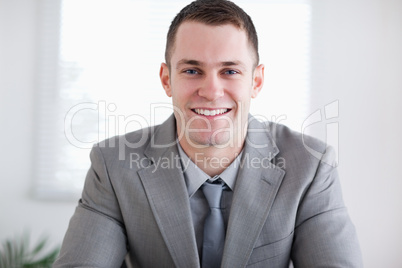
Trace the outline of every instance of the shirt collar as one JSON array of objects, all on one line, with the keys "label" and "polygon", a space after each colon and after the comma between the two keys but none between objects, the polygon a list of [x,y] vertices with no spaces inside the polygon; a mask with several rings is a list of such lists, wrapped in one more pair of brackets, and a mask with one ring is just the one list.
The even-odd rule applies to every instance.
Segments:
[{"label": "shirt collar", "polygon": [[[183,171],[188,192],[190,198],[197,190],[198,190],[205,181],[212,178],[199,168],[186,154],[182,148],[179,142],[177,140],[177,145],[181,161]],[[236,180],[236,179],[240,164],[241,157],[243,150],[235,159],[219,176],[233,192]]]}]

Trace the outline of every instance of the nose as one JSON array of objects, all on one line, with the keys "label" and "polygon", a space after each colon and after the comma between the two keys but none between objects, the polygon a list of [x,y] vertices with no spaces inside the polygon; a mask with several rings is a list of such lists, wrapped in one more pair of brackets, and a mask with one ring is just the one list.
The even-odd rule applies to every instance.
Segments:
[{"label": "nose", "polygon": [[214,75],[208,75],[206,76],[205,76],[204,80],[201,86],[198,91],[198,95],[208,100],[209,101],[213,101],[219,98],[224,96],[224,86],[222,82],[218,76]]}]

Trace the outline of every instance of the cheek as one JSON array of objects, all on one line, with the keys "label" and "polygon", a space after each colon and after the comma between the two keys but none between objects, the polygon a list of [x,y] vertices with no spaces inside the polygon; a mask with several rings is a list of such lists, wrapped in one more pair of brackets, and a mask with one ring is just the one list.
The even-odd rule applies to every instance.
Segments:
[{"label": "cheek", "polygon": [[196,89],[196,85],[193,83],[186,81],[182,81],[184,82],[179,82],[175,83],[172,87],[172,99],[173,103],[177,106],[184,106],[184,105],[192,100],[194,95],[195,95]]},{"label": "cheek", "polygon": [[252,92],[251,87],[252,89],[252,85],[249,84],[251,83],[242,82],[244,83],[233,83],[229,85],[227,85],[227,91],[228,93],[234,101],[239,102],[249,102],[251,98]]}]

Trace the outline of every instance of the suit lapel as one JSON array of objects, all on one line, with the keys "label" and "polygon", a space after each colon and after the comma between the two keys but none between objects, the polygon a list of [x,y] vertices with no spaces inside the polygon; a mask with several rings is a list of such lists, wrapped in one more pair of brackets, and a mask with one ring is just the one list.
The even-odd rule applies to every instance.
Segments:
[{"label": "suit lapel", "polygon": [[151,161],[151,165],[143,169],[138,171],[140,177],[159,228],[171,255],[176,267],[199,267],[199,260],[192,221],[188,194],[185,183],[178,156],[177,148],[175,142],[176,138],[175,129],[175,121],[172,115],[166,122],[157,129],[153,136],[152,142],[144,152]]},{"label": "suit lapel", "polygon": [[[250,116],[249,130],[242,158],[242,165],[237,178],[231,209],[222,263],[222,267],[236,268],[245,267],[250,257],[256,241],[264,225],[285,173],[271,162],[279,151],[264,124],[257,122]],[[152,137],[152,142],[144,152],[151,162],[150,166],[138,171],[140,177],[159,228],[171,255],[176,267],[200,267],[192,220],[188,194],[180,165],[176,144],[175,121],[173,115],[165,123],[158,128]]]},{"label": "suit lapel", "polygon": [[237,177],[228,226],[222,263],[222,267],[245,267],[250,257],[256,241],[265,223],[270,210],[285,173],[283,170],[272,164],[272,160],[279,151],[269,134],[267,128],[264,124],[257,122],[254,118],[250,117],[249,128],[243,155],[241,168]]}]

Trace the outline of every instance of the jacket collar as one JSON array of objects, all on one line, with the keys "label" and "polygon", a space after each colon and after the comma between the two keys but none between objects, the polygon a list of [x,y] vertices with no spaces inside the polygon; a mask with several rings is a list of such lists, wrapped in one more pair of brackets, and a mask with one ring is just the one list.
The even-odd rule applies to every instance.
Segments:
[{"label": "jacket collar", "polygon": [[[245,267],[251,254],[255,244],[268,215],[285,173],[282,169],[274,165],[272,161],[279,151],[270,132],[269,125],[260,122],[253,117],[249,115],[249,124],[242,159],[242,165],[237,178],[227,232],[222,267]],[[176,123],[173,114],[161,126],[152,128],[152,138],[144,153],[153,162],[150,166],[138,171],[155,217],[170,253],[177,267],[200,267],[192,220],[188,195],[183,174],[180,167],[164,168],[155,168],[156,162],[163,158],[170,159],[174,162],[173,157],[178,155],[176,136]]]},{"label": "jacket collar", "polygon": [[247,264],[253,250],[254,246],[265,223],[285,174],[285,171],[275,165],[272,161],[279,152],[279,151],[270,132],[270,125],[258,121],[254,117],[250,116],[248,130],[242,160],[242,165],[237,178],[229,220],[222,263],[222,267],[245,267]]}]

